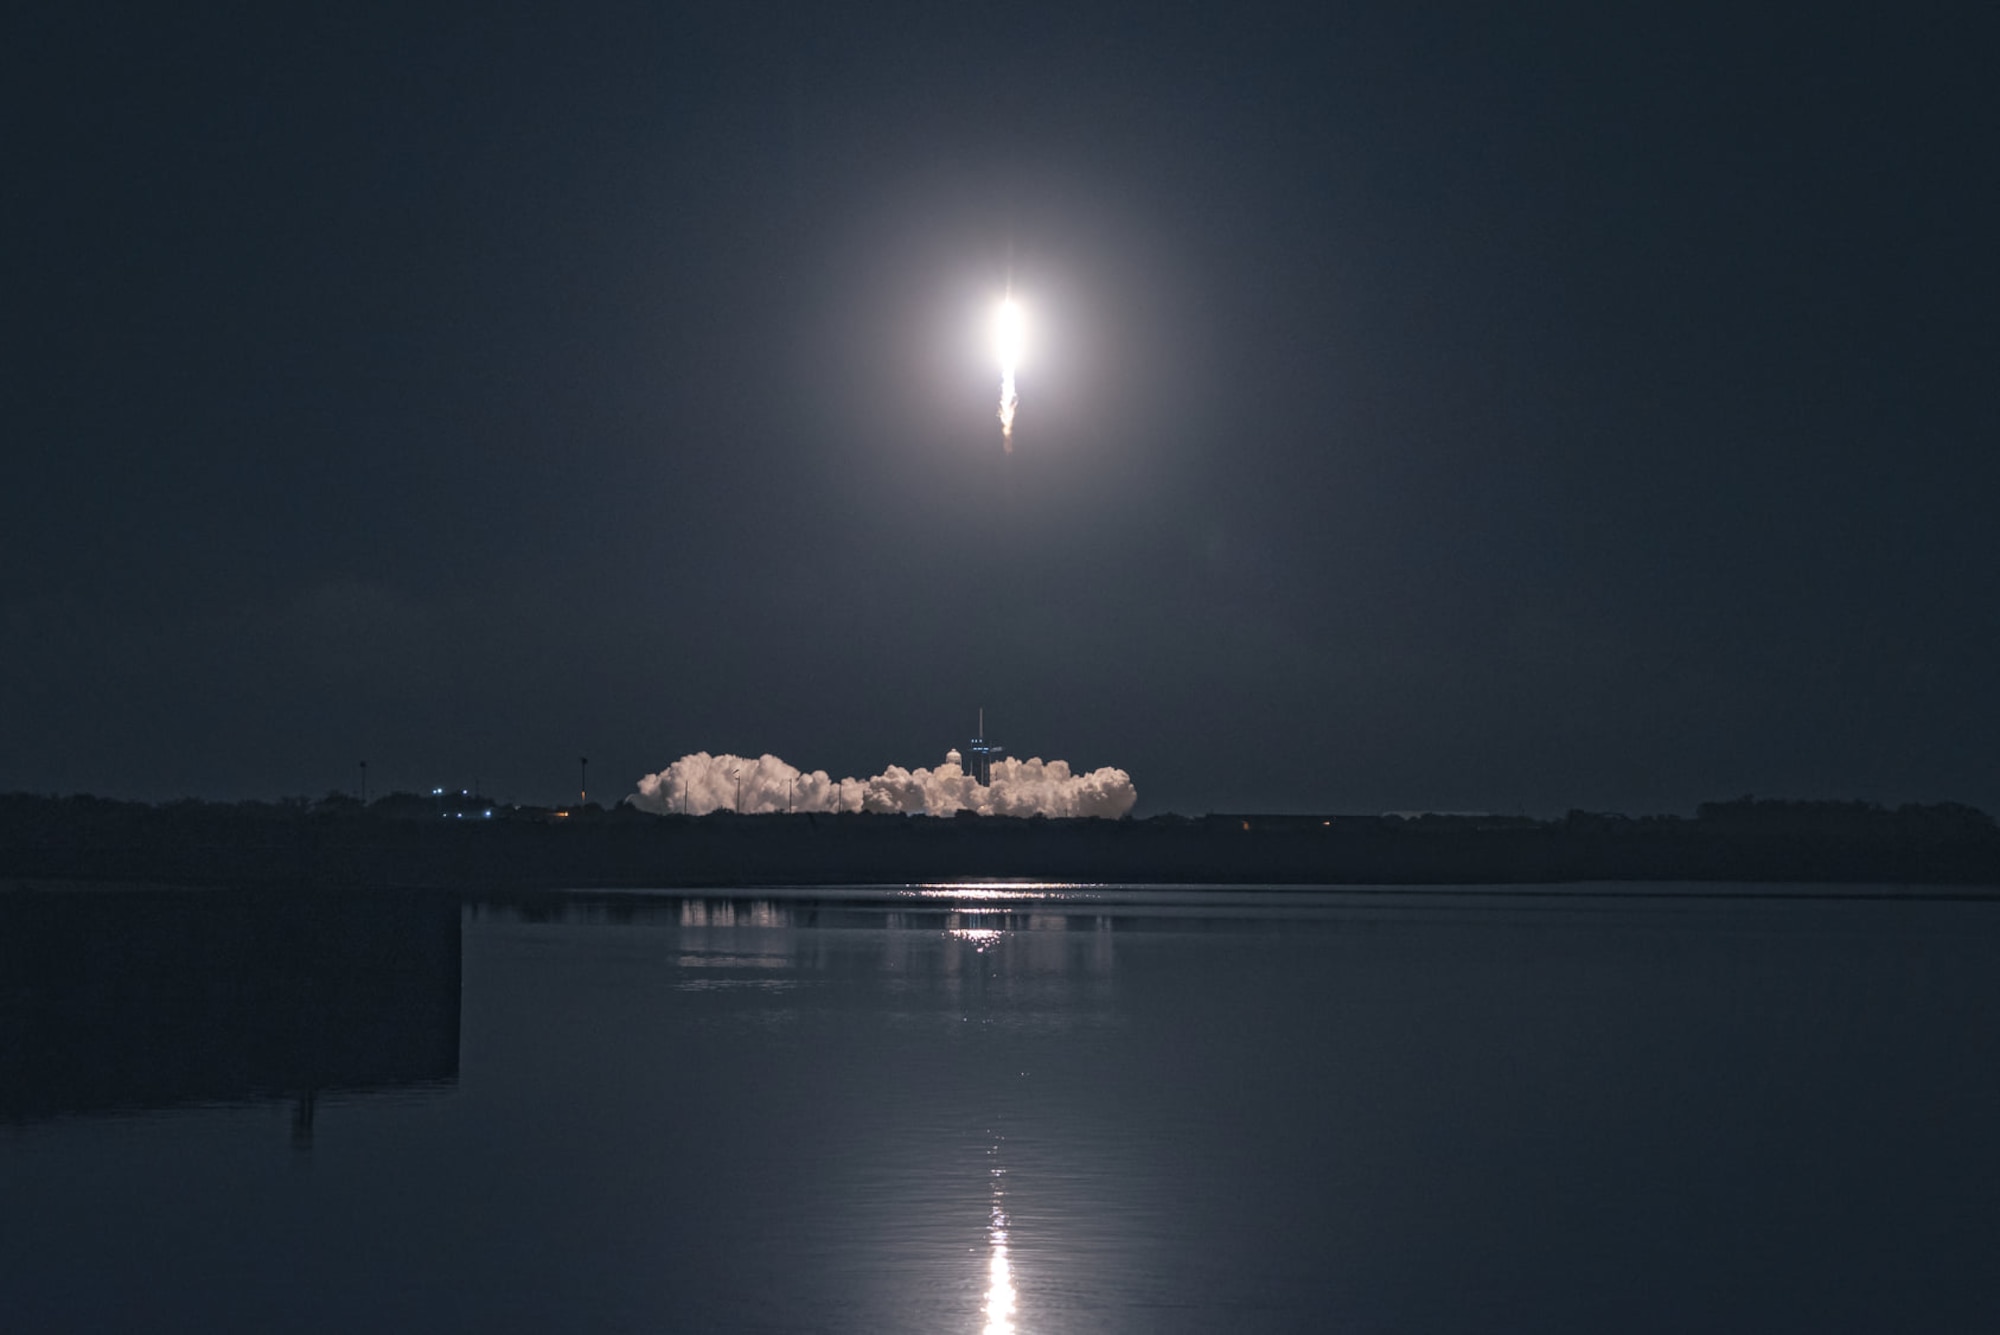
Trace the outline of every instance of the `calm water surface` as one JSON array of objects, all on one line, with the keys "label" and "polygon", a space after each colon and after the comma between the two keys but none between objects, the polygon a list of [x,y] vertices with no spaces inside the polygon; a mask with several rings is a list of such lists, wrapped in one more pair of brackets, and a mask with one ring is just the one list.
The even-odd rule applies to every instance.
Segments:
[{"label": "calm water surface", "polygon": [[0,1095],[0,1330],[802,1331],[909,1332],[1993,1330],[2000,1307],[2000,904],[1871,898],[1067,890],[982,888],[716,897],[554,896],[532,902],[256,909],[246,929],[228,897],[9,898]]}]

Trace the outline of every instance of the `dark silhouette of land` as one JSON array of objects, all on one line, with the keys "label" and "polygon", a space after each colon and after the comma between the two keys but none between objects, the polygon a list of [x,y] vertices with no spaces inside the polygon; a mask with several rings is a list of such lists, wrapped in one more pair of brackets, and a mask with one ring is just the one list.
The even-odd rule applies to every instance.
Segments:
[{"label": "dark silhouette of land", "polygon": [[1517,884],[1589,881],[1741,881],[2000,886],[2000,830],[1985,812],[1955,803],[1887,808],[1863,802],[1740,800],[1703,804],[1692,818],[1571,812],[1566,817],[1217,815],[1114,821],[841,814],[664,816],[593,804],[562,810],[500,806],[469,794],[391,795],[365,807],[352,798],[231,805],[189,801],[156,806],[83,797],[0,796],[0,885],[92,882],[356,890],[427,888],[473,890],[891,884],[986,877],[1136,884]]},{"label": "dark silhouette of land", "polygon": [[310,1143],[314,1103],[320,1096],[453,1083],[459,1074],[460,901],[446,894],[365,895],[151,892],[39,893],[0,893],[0,1122],[266,1099],[295,1100],[294,1139]]}]

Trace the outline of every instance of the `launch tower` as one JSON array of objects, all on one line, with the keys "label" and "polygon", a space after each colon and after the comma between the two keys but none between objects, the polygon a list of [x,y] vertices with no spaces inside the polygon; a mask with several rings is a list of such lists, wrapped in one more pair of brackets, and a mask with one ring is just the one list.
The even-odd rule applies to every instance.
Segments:
[{"label": "launch tower", "polygon": [[990,744],[984,737],[983,706],[979,711],[978,734],[968,742],[964,759],[964,772],[983,786],[990,786],[992,762],[1005,756],[1004,748]]}]

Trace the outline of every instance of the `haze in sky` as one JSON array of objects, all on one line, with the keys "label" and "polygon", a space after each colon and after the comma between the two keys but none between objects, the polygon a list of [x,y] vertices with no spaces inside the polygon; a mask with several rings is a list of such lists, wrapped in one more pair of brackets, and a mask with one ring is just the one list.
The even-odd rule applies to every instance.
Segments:
[{"label": "haze in sky", "polygon": [[[366,4],[335,10],[50,6],[21,23],[0,58],[10,144],[6,486],[0,489],[0,789],[223,798],[348,790],[480,785],[502,798],[561,800],[581,754],[619,788],[703,748],[810,758],[830,774],[871,775],[959,741],[972,703],[994,710],[1016,755],[1110,757],[1144,796],[1136,810],[1674,810],[1741,794],[2000,804],[1995,429],[1997,106],[1979,13],[1862,6],[1797,13],[1715,4],[1267,7],[638,7]],[[994,303],[1011,292],[1027,322],[1009,442],[997,431]]]}]

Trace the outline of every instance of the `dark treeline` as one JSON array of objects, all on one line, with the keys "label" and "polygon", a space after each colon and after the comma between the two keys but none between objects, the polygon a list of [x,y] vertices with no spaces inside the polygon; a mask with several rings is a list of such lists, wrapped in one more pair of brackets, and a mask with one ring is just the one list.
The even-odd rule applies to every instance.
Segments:
[{"label": "dark treeline", "polygon": [[564,810],[499,806],[470,793],[389,796],[365,807],[352,798],[231,804],[188,801],[155,806],[84,797],[0,796],[0,878],[31,882],[70,881],[372,889],[411,887],[487,890],[574,887],[699,887],[893,883],[983,877],[1145,884],[1452,884],[1593,881],[1728,881],[2000,885],[2000,831],[1984,812],[1960,804],[1909,805],[1743,799],[1702,805],[1693,818],[1572,812],[1565,817],[1219,815],[1115,821],[846,814],[662,816],[595,804]]}]

